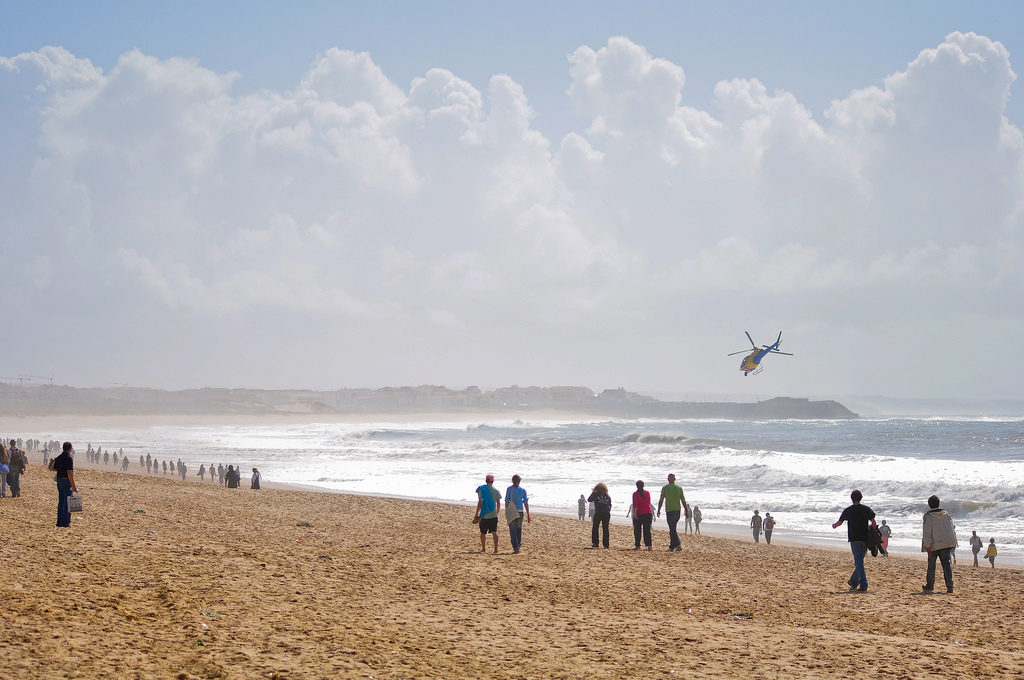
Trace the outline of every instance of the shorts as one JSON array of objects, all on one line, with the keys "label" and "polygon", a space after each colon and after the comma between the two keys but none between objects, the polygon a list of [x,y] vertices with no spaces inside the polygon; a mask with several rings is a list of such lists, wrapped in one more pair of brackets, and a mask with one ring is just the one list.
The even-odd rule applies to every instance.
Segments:
[{"label": "shorts", "polygon": [[484,535],[490,533],[497,533],[498,517],[494,517],[492,518],[480,519],[479,525],[480,529],[480,533]]}]

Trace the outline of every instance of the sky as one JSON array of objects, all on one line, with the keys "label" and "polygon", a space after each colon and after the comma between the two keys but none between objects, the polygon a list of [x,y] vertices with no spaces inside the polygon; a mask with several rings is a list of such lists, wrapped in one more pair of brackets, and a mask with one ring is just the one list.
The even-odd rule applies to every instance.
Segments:
[{"label": "sky", "polygon": [[[698,398],[702,395],[1019,398],[1017,348],[1024,333],[1024,107],[1012,60],[1024,52],[1024,7],[1018,3],[591,2],[523,3],[26,3],[0,2],[0,250],[7,263],[0,281],[0,312],[7,321],[0,356],[0,381],[30,375],[79,386],[106,385],[340,388],[397,385],[583,385]],[[730,353],[748,346],[744,332],[796,355],[766,358],[763,374],[744,377]]]}]

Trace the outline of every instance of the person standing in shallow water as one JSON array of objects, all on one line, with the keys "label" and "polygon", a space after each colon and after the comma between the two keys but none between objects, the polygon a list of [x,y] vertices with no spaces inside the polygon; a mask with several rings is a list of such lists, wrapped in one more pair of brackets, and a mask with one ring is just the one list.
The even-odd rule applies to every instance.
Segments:
[{"label": "person standing in shallow water", "polygon": [[71,442],[64,442],[62,453],[55,458],[52,463],[56,476],[56,482],[58,493],[57,518],[56,527],[70,527],[71,515],[68,505],[68,497],[73,493],[77,493],[77,487],[75,483],[73,469],[73,455],[74,451]]},{"label": "person standing in shallow water", "polygon": [[851,591],[867,592],[868,582],[864,566],[864,558],[867,551],[868,533],[868,523],[876,527],[875,514],[871,508],[861,504],[862,494],[860,490],[853,490],[850,495],[853,504],[844,509],[838,521],[831,526],[835,529],[847,521],[848,538],[855,565],[853,573],[848,581]]}]

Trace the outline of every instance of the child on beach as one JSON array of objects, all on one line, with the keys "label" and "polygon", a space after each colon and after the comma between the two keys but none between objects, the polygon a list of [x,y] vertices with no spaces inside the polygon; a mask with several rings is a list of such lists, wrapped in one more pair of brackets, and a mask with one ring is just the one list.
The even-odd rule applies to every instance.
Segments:
[{"label": "child on beach", "polygon": [[994,538],[991,538],[986,553],[985,557],[989,560],[992,567],[994,570],[994,565],[995,559],[997,555],[997,550]]}]

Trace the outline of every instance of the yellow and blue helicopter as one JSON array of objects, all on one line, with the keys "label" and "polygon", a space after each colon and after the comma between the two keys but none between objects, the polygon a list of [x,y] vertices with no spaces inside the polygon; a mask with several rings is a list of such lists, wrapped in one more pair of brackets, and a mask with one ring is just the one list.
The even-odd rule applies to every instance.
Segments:
[{"label": "yellow and blue helicopter", "polygon": [[[746,330],[745,333],[752,346],[753,351],[748,354],[741,360],[740,369],[746,375],[753,373],[755,376],[765,369],[759,364],[765,356],[769,354],[779,354],[789,356],[794,356],[793,354],[780,351],[778,348],[781,342],[781,331],[775,343],[771,345],[762,345],[761,349],[755,344],[750,335]],[[726,355],[731,356],[749,351],[745,349]]]}]

